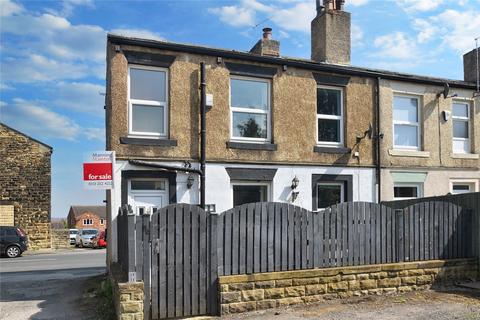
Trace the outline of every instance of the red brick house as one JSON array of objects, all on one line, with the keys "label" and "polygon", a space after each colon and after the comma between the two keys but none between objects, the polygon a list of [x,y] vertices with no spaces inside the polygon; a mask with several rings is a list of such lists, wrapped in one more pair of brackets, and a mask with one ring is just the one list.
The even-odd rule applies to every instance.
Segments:
[{"label": "red brick house", "polygon": [[106,211],[105,206],[82,206],[78,205],[76,206],[71,206],[67,217],[68,225],[70,229],[85,229],[94,228],[102,231],[106,229],[107,227]]}]

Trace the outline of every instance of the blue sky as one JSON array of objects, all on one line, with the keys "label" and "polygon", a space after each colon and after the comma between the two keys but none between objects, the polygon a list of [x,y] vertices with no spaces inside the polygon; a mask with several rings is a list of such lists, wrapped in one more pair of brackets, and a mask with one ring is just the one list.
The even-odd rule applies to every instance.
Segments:
[{"label": "blue sky", "polygon": [[[279,1],[250,0],[238,1],[103,1],[80,0],[58,1],[22,1],[0,0],[0,121],[51,145],[54,149],[52,161],[52,217],[66,217],[70,204],[101,204],[105,193],[83,189],[81,164],[85,152],[105,149],[104,124],[105,44],[107,32],[239,50],[249,50],[261,35],[261,29],[266,26],[273,27],[273,37],[281,41],[281,53],[286,56],[310,58],[310,22],[315,14],[315,0]],[[346,10],[352,13],[352,65],[457,79],[463,79],[462,54],[474,48],[474,38],[480,36],[480,0],[346,0]]]}]

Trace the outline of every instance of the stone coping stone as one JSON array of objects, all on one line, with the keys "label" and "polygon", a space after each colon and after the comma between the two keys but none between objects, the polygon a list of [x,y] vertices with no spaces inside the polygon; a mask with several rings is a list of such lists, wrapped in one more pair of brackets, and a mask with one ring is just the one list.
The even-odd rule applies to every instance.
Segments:
[{"label": "stone coping stone", "polygon": [[454,259],[450,260],[436,260],[409,262],[356,266],[352,266],[328,268],[299,270],[272,272],[249,274],[222,276],[219,277],[219,284],[225,284],[274,280],[315,277],[332,276],[343,274],[369,273],[385,271],[397,271],[415,269],[420,269],[437,268],[447,266],[458,266],[474,264],[477,262],[477,259]]}]

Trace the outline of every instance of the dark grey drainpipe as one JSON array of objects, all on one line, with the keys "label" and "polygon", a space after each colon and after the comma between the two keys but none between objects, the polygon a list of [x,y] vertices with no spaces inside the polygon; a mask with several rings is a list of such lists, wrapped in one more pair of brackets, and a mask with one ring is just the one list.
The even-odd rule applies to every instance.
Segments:
[{"label": "dark grey drainpipe", "polygon": [[200,205],[202,209],[205,209],[205,173],[206,151],[206,88],[205,63],[201,61],[200,66],[200,81],[201,79],[200,88],[200,105],[201,121],[200,125],[201,129],[201,134],[200,141],[201,139],[200,162]]},{"label": "dark grey drainpipe", "polygon": [[378,203],[381,203],[381,190],[382,192],[381,183],[381,161],[380,142],[383,138],[383,134],[379,132],[381,127],[380,124],[380,84],[381,78],[377,76],[376,87],[376,128],[375,141],[376,155],[375,159],[376,165],[376,179],[378,186]]}]

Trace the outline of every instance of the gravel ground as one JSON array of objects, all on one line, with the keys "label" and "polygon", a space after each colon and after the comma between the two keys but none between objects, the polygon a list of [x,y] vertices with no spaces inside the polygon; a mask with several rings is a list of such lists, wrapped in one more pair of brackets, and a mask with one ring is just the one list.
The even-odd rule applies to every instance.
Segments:
[{"label": "gravel ground", "polygon": [[308,319],[331,320],[402,320],[406,319],[411,320],[480,320],[480,290],[461,289],[454,287],[447,287],[438,292],[433,290],[412,292],[404,294],[387,296],[372,296],[351,298],[342,300],[332,300],[314,304],[262,311],[227,316],[223,319],[235,320],[246,319],[266,319],[285,320]]}]

